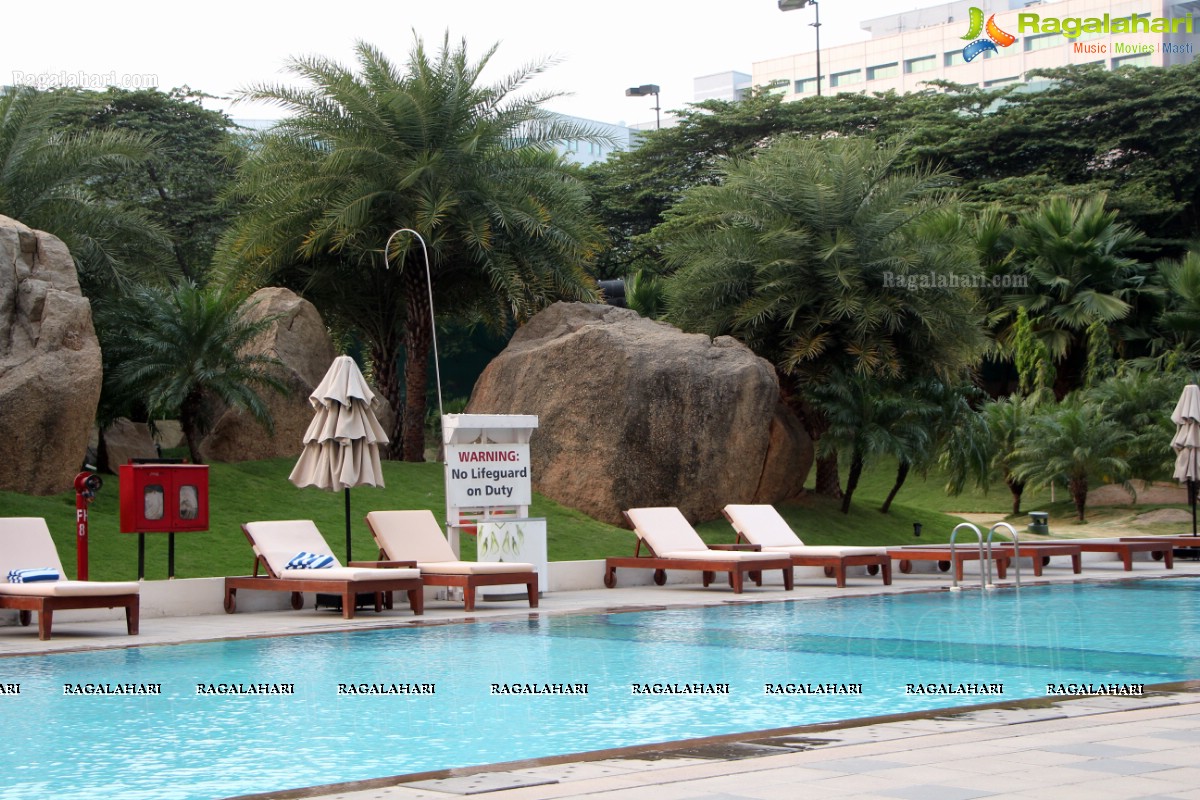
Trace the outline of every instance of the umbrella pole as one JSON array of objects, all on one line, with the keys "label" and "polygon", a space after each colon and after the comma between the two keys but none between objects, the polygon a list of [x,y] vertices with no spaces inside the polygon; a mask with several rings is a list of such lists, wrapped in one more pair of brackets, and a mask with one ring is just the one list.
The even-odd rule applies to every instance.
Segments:
[{"label": "umbrella pole", "polygon": [[344,490],[345,516],[346,555],[347,565],[352,560],[351,543],[351,511],[350,490],[348,486]]},{"label": "umbrella pole", "polygon": [[1197,536],[1197,487],[1195,479],[1189,479],[1188,484],[1189,498],[1191,503],[1193,530],[1192,536]]}]

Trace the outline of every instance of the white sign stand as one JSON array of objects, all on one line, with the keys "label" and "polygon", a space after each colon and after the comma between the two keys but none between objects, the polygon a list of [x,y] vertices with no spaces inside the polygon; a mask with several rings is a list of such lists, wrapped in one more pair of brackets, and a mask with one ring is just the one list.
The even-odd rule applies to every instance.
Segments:
[{"label": "white sign stand", "polygon": [[445,470],[448,539],[456,555],[461,555],[461,534],[464,529],[471,528],[490,543],[499,530],[503,542],[506,528],[517,528],[500,524],[519,522],[523,544],[521,558],[515,558],[509,553],[492,554],[492,547],[481,548],[481,560],[510,560],[534,563],[538,568],[542,590],[546,585],[546,552],[544,520],[529,520],[529,506],[532,498],[529,437],[538,426],[537,415],[498,415],[459,414],[442,416]]}]

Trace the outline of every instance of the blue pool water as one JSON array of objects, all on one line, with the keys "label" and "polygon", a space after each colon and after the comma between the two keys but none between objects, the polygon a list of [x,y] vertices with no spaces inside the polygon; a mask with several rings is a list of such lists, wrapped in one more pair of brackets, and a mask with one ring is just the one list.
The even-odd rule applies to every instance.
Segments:
[{"label": "blue pool water", "polygon": [[[0,718],[5,724],[0,750],[0,799],[45,798],[211,798],[560,754],[977,703],[1046,696],[1048,683],[1148,684],[1200,677],[1200,594],[1190,578],[1027,588],[1018,591],[912,594],[509,621],[0,659],[0,685],[20,684],[20,694],[0,694]],[[435,695],[339,696],[338,684],[434,684]],[[161,695],[64,695],[64,684],[161,684]],[[294,684],[293,695],[199,695],[196,684]],[[764,684],[861,684],[862,695],[768,695]],[[587,695],[494,695],[491,684],[587,684]],[[729,694],[634,695],[632,684],[728,684]],[[1002,695],[909,694],[908,684],[1003,684]]]}]

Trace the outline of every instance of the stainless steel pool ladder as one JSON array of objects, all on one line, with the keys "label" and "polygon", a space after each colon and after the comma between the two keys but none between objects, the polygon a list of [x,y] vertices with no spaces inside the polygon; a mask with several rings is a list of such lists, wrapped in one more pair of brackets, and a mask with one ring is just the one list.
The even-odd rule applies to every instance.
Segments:
[{"label": "stainless steel pool ladder", "polygon": [[984,541],[982,533],[974,524],[967,522],[962,522],[953,529],[950,539],[950,548],[952,579],[952,585],[950,591],[960,591],[957,575],[958,570],[955,555],[955,543],[958,532],[966,527],[975,533],[978,541],[981,565],[980,572],[981,588],[985,588],[991,584],[990,563],[990,558],[985,558]]},{"label": "stainless steel pool ladder", "polygon": [[[1013,566],[1015,571],[1014,576],[1015,586],[1019,588],[1020,584],[1020,566],[1019,562],[1020,554],[1019,549],[1020,547],[1017,533],[1013,526],[1005,522],[1000,522],[992,526],[988,533],[986,541],[987,549],[987,557],[990,563],[992,556],[992,540],[996,529],[1002,527],[1006,528],[1010,536],[1014,550]],[[989,588],[995,588],[989,581]]]}]

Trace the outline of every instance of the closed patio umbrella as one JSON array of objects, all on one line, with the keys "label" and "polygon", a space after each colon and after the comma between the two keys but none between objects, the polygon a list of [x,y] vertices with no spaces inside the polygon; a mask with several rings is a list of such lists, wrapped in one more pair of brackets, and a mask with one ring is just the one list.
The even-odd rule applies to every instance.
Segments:
[{"label": "closed patio umbrella", "polygon": [[1193,536],[1197,536],[1197,484],[1200,479],[1200,386],[1192,384],[1185,387],[1171,418],[1177,429],[1171,445],[1177,454],[1174,476],[1177,481],[1186,482],[1188,487],[1188,496],[1192,512]]},{"label": "closed patio umbrella", "polygon": [[349,488],[356,486],[384,486],[379,456],[379,445],[390,442],[371,409],[375,397],[354,360],[347,356],[337,357],[309,399],[315,410],[315,415],[304,436],[302,454],[288,478],[297,487],[313,486],[335,492],[342,489],[345,498],[346,562],[352,559]]}]

